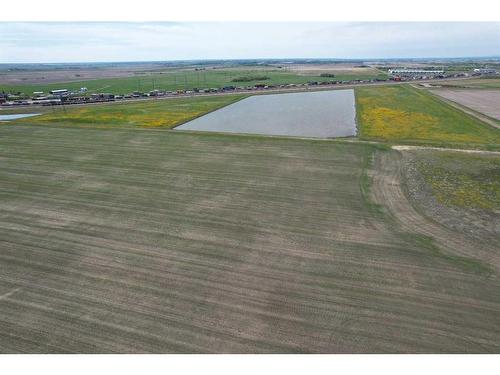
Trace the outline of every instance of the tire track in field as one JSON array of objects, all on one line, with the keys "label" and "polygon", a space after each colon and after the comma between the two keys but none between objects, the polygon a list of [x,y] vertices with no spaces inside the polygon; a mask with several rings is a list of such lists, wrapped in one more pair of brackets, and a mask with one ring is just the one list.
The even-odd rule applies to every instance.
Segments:
[{"label": "tire track in field", "polygon": [[[495,245],[487,242],[479,243],[475,240],[447,228],[425,217],[414,208],[405,194],[403,186],[402,159],[400,154],[395,152],[378,152],[375,159],[374,168],[371,174],[373,181],[373,197],[377,203],[385,206],[403,230],[409,233],[415,232],[433,239],[442,251],[450,255],[456,255],[481,261],[493,267],[498,274],[500,270],[500,253]],[[405,150],[407,146],[403,146],[398,150]]]}]

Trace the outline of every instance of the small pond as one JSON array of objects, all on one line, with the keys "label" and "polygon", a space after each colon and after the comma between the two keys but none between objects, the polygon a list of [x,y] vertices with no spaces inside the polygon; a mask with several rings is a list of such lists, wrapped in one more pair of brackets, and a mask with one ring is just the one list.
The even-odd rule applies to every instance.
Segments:
[{"label": "small pond", "polygon": [[40,114],[36,113],[33,113],[31,114],[10,114],[4,115],[0,114],[0,121],[5,121],[14,120],[22,118],[36,116]]},{"label": "small pond", "polygon": [[354,90],[339,90],[277,94],[251,96],[235,103],[190,121],[177,127],[178,130],[189,130],[274,135],[313,137],[325,138],[330,137],[343,137],[356,135],[356,116]]}]

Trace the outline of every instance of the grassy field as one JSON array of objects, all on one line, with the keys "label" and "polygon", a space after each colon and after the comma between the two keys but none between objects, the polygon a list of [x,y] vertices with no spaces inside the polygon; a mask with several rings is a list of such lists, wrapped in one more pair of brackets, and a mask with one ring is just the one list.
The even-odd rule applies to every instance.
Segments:
[{"label": "grassy field", "polygon": [[[103,92],[117,94],[123,94],[135,91],[147,92],[154,89],[173,90],[180,90],[196,88],[202,88],[221,87],[229,85],[238,86],[252,86],[258,83],[269,85],[286,84],[291,83],[296,84],[314,81],[337,80],[366,79],[377,78],[386,79],[387,75],[380,72],[372,73],[344,72],[338,73],[334,72],[336,78],[326,78],[319,75],[301,74],[284,70],[274,69],[269,70],[265,69],[254,70],[250,69],[216,69],[218,70],[195,71],[174,70],[165,72],[161,74],[148,74],[143,76],[120,78],[101,79],[62,83],[55,83],[43,85],[21,85],[13,86],[0,83],[0,91],[11,92],[15,93],[20,92],[29,95],[36,91],[48,92],[50,90],[65,88],[71,90],[78,90],[82,87],[86,87],[90,93],[96,93]],[[249,76],[265,76],[270,78],[262,81],[254,80],[243,82],[233,82],[233,79]]]},{"label": "grassy field", "polygon": [[477,208],[493,211],[500,210],[500,157],[496,156],[435,152],[418,155],[417,167],[431,188],[434,195],[442,204],[468,208]]},{"label": "grassy field", "polygon": [[57,107],[40,116],[15,121],[20,122],[27,122],[33,124],[75,125],[101,128],[112,127],[158,127],[171,128],[194,118],[232,103],[247,96],[244,95],[226,95],[219,96],[188,98],[179,98],[163,100],[105,104],[81,106]]},{"label": "grassy field", "polygon": [[255,137],[205,135],[141,130],[72,128],[13,124],[0,127],[0,318],[0,352],[173,352],[238,353],[283,352],[366,353],[389,352],[500,352],[500,282],[487,271],[494,266],[459,255],[442,254],[431,239],[397,224],[382,206],[370,201],[372,155],[389,153],[374,145]]},{"label": "grassy field", "polygon": [[356,89],[357,114],[359,135],[362,139],[372,139],[384,141],[405,143],[458,144],[472,144],[490,148],[497,148],[500,143],[500,131],[489,126],[438,99],[425,91],[416,89],[408,85],[384,87],[365,87]]}]

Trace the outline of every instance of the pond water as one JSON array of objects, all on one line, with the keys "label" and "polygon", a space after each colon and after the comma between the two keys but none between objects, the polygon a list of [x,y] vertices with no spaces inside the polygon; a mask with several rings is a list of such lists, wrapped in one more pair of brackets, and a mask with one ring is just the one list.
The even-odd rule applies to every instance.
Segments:
[{"label": "pond water", "polygon": [[352,136],[356,134],[356,118],[354,91],[350,90],[339,90],[251,96],[235,103],[190,121],[177,127],[180,130],[190,130],[238,133],[314,137],[341,137]]},{"label": "pond water", "polygon": [[1,115],[0,113],[0,121],[4,121],[13,120],[21,118],[30,117],[40,115],[37,113],[33,113],[35,114],[13,114]]}]

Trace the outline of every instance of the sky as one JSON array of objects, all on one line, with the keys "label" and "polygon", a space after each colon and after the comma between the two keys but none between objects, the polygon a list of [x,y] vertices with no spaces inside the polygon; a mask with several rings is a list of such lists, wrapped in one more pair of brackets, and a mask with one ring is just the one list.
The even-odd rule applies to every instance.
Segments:
[{"label": "sky", "polygon": [[149,23],[129,22],[82,22],[78,23],[60,22],[14,23],[0,22],[0,63],[51,63],[74,62],[155,61],[209,59],[302,58],[404,58],[500,56],[500,23],[472,22],[411,23],[379,22],[345,22],[341,23],[305,22],[156,22]]}]

